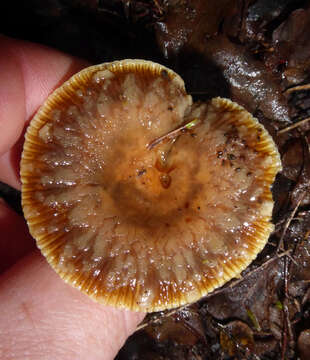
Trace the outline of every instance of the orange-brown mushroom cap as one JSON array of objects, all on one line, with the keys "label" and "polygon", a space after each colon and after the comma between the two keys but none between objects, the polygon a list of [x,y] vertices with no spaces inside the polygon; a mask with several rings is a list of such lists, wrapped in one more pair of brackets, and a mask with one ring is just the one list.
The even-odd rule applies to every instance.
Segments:
[{"label": "orange-brown mushroom cap", "polygon": [[[50,264],[63,279],[101,303],[142,311],[157,311],[193,302],[241,273],[263,248],[274,226],[270,222],[273,204],[270,188],[281,165],[278,152],[272,139],[261,124],[243,108],[227,99],[216,98],[205,104],[192,105],[192,98],[186,94],[182,79],[172,71],[158,64],[141,60],[126,60],[89,67],[75,75],[50,96],[31,122],[27,132],[21,164],[23,210],[32,235]],[[193,119],[196,125],[151,146],[155,140]]]}]

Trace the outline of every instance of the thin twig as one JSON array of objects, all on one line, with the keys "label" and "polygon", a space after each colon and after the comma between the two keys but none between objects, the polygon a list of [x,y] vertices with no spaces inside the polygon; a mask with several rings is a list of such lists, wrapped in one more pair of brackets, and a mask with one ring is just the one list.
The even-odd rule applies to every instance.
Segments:
[{"label": "thin twig", "polygon": [[206,298],[213,296],[225,291],[228,288],[232,289],[234,287],[255,273],[259,271],[267,266],[271,263],[278,259],[283,257],[284,256],[288,256],[290,252],[290,250],[277,254],[273,257],[269,259],[256,268],[250,271],[243,277],[232,282],[227,286],[218,289],[207,295]]},{"label": "thin twig", "polygon": [[[292,262],[296,264],[296,262],[293,257],[296,249],[297,245],[296,245],[293,252],[293,256],[286,256],[284,260],[284,298],[283,305],[284,321],[284,325],[282,333],[282,343],[281,356],[281,360],[285,360],[287,350],[288,340],[293,340],[293,335],[292,326],[290,320],[289,312],[288,307],[289,295],[288,291],[289,281],[289,275],[291,266]],[[288,218],[286,222],[279,242],[277,251],[283,248],[283,244],[285,235],[289,226],[295,215],[301,203],[305,196],[304,192],[300,197],[294,209]],[[285,246],[285,250],[287,250],[287,246]]]},{"label": "thin twig", "polygon": [[260,360],[260,357],[252,351],[245,345],[241,343],[227,330],[225,326],[221,324],[217,321],[214,318],[210,313],[207,313],[208,318],[209,321],[213,322],[213,323],[217,329],[223,332],[234,344],[237,350],[248,359],[252,358],[256,360]]},{"label": "thin twig", "polygon": [[289,131],[302,125],[310,121],[310,117],[308,117],[295,123],[289,126],[278,131],[277,134],[279,135]]},{"label": "thin twig", "polygon": [[281,250],[283,250],[283,240],[286,234],[287,230],[291,223],[301,203],[305,196],[305,192],[300,198],[297,203],[295,207],[288,218],[284,226],[283,232],[282,232],[280,240],[278,244],[277,251],[278,252]]},{"label": "thin twig", "polygon": [[288,267],[289,259],[285,256],[284,263],[284,292],[285,298],[283,302],[284,323],[284,327],[282,333],[282,343],[281,356],[281,360],[285,360],[286,350],[287,352],[288,334],[289,314],[287,303],[288,299]]},{"label": "thin twig", "polygon": [[285,91],[285,93],[289,94],[290,93],[297,91],[309,90],[310,88],[310,84],[304,84],[306,85],[301,85],[293,87],[290,88]]},{"label": "thin twig", "polygon": [[[282,343],[281,356],[281,360],[285,360],[285,356],[287,351],[288,340],[291,342],[294,338],[291,321],[290,320],[290,316],[288,307],[289,295],[288,289],[289,285],[289,276],[291,268],[293,257],[290,257],[286,256],[284,260],[284,299],[283,304],[284,322],[284,326],[282,334]],[[294,249],[294,254],[296,249],[297,245],[296,245]]]},{"label": "thin twig", "polygon": [[189,122],[177,128],[162,136],[158,137],[153,140],[147,145],[147,149],[150,150],[154,147],[159,144],[165,140],[169,140],[174,139],[178,136],[180,132],[184,132],[190,130],[195,127],[201,122],[200,119],[195,118]]},{"label": "thin twig", "polygon": [[[243,281],[251,275],[258,271],[267,266],[274,261],[279,259],[290,254],[290,250],[287,251],[283,252],[284,253],[277,254],[272,258],[266,261],[256,268],[247,273],[245,276],[237,280],[232,282],[229,286],[222,287],[205,296],[204,299],[206,299],[213,296],[225,291],[228,287],[232,288],[238,284],[242,281]],[[175,313],[184,309],[188,307],[193,304],[187,304],[180,307],[176,308],[164,313],[163,315],[153,320],[151,318],[148,322],[140,324],[137,328],[136,331],[142,330],[143,329],[149,325],[159,323],[162,318],[171,316],[175,314]]]},{"label": "thin twig", "polygon": [[136,331],[142,330],[144,328],[151,324],[155,324],[159,322],[162,318],[169,317],[178,312],[179,311],[180,311],[191,305],[192,304],[187,304],[180,307],[176,308],[164,313],[163,315],[153,320],[152,319],[148,322],[140,324],[136,329]]},{"label": "thin twig", "polygon": [[281,360],[285,360],[285,356],[287,347],[287,322],[286,317],[285,315],[284,323],[284,327],[282,335],[282,343],[281,356]]},{"label": "thin twig", "polygon": [[157,8],[158,11],[160,16],[164,15],[163,14],[163,10],[159,4],[157,0],[153,0],[154,3],[156,8]]}]

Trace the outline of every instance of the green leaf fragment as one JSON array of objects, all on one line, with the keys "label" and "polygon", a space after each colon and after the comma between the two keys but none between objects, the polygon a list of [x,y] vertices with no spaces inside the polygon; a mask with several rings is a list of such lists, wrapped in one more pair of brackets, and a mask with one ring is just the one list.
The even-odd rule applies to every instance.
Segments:
[{"label": "green leaf fragment", "polygon": [[277,301],[276,301],[275,305],[279,310],[283,310],[283,305],[279,300]]},{"label": "green leaf fragment", "polygon": [[253,325],[255,329],[255,330],[260,331],[261,331],[261,327],[260,326],[257,318],[255,314],[248,308],[246,310],[247,314]]},{"label": "green leaf fragment", "polygon": [[200,119],[196,118],[195,119],[186,124],[184,127],[189,130],[190,129],[191,129],[196,126],[200,123]]}]

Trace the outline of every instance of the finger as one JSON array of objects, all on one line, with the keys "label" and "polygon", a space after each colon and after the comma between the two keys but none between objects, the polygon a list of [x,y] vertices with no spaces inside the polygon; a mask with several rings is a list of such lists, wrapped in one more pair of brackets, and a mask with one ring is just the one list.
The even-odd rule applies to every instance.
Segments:
[{"label": "finger", "polygon": [[72,75],[88,64],[84,61],[80,60],[51,49],[38,45],[11,39],[1,36],[0,41],[0,144],[0,180],[20,189],[19,172],[19,168],[21,145],[23,142],[23,135],[26,125],[42,103],[53,90]]},{"label": "finger", "polygon": [[5,202],[0,198],[0,269],[0,274],[2,273],[18,261],[22,257],[28,253],[35,248],[35,241],[31,237],[28,231],[27,226],[24,219],[7,206]]},{"label": "finger", "polygon": [[120,310],[95,303],[85,295],[63,282],[38,254],[33,254],[17,265],[14,270],[6,273],[0,280],[0,285],[3,289],[0,293],[0,302],[1,308],[6,310],[0,312],[0,356],[1,360],[12,359],[30,359],[34,360],[41,359],[59,359],[63,360],[72,359],[112,360],[129,335],[134,331],[137,325],[143,318],[143,314]]},{"label": "finger", "polygon": [[24,139],[24,132],[23,130],[20,137],[17,141],[11,148],[11,149],[4,154],[0,158],[0,181],[7,184],[16,189],[20,190],[21,186],[20,177],[19,178],[21,154],[23,149]]},{"label": "finger", "polygon": [[[43,359],[112,359],[129,334],[132,332],[143,315],[119,310],[93,303],[90,299],[64,283],[49,267],[40,255],[36,254],[25,259],[3,274],[0,280],[0,305],[5,311],[0,312],[0,359]],[[19,189],[18,174],[21,139],[26,123],[52,90],[85,65],[85,63],[49,49],[34,45],[3,38],[0,39],[1,54],[7,54],[6,61],[11,63],[4,70],[12,76],[2,76],[3,55],[0,55],[0,96],[4,111],[0,115],[0,153],[5,155],[0,159],[0,178]],[[8,88],[6,94],[3,85]]]},{"label": "finger", "polygon": [[0,155],[7,151],[12,144],[14,144],[20,135],[23,127],[23,120],[25,116],[25,100],[24,81],[20,64],[18,57],[13,55],[12,48],[8,44],[5,38],[1,37],[0,42],[1,53],[0,58],[0,139]]}]

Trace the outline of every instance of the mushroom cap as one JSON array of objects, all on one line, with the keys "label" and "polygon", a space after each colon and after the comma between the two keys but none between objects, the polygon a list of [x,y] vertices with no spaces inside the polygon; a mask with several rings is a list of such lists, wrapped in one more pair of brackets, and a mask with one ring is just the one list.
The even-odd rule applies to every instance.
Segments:
[{"label": "mushroom cap", "polygon": [[[279,154],[272,139],[263,126],[243,108],[227,99],[216,98],[207,103],[192,104],[192,99],[186,93],[183,81],[176,73],[159,64],[141,60],[124,60],[90,67],[79,72],[52,93],[32,120],[27,130],[21,164],[22,202],[24,213],[31,233],[48,262],[64,280],[101,303],[138,311],[157,311],[192,303],[241,273],[264,247],[273,228],[271,221],[273,202],[270,188],[281,165]],[[149,145],[153,140],[193,119],[198,120],[198,125],[180,132],[173,138],[168,138],[150,149]]]}]

